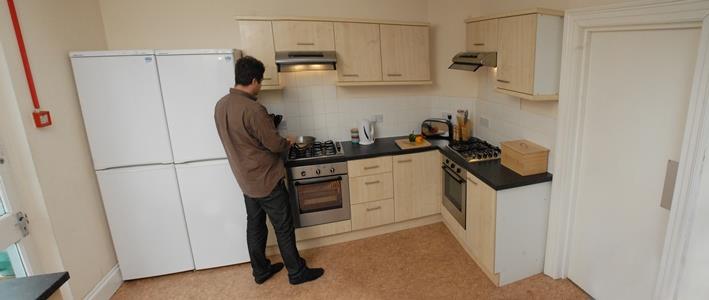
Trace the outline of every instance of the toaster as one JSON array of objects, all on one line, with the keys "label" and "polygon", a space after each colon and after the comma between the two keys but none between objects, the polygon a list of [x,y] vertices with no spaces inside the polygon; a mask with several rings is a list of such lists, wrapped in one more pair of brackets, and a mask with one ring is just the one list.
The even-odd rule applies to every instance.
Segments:
[{"label": "toaster", "polygon": [[439,118],[433,118],[427,119],[421,124],[421,134],[427,139],[446,139],[451,140],[452,138],[453,126],[450,120],[443,119]]}]

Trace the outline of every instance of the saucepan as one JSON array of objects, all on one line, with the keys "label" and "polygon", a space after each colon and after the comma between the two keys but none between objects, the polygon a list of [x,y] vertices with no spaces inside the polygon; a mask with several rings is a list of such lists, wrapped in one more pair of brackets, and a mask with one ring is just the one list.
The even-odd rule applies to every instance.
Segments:
[{"label": "saucepan", "polygon": [[295,139],[294,144],[299,148],[303,148],[301,149],[309,148],[315,142],[316,138],[312,136],[299,136]]}]

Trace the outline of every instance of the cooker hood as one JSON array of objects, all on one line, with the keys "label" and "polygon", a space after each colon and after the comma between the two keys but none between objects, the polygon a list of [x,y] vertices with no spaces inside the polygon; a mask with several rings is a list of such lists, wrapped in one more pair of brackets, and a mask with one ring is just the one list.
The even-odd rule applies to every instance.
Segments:
[{"label": "cooker hood", "polygon": [[471,71],[477,71],[481,66],[493,67],[497,66],[497,52],[460,52],[453,57],[452,62],[448,69],[453,69]]},{"label": "cooker hood", "polygon": [[280,51],[276,53],[276,63],[278,72],[292,72],[314,70],[336,70],[336,56],[335,51]]}]

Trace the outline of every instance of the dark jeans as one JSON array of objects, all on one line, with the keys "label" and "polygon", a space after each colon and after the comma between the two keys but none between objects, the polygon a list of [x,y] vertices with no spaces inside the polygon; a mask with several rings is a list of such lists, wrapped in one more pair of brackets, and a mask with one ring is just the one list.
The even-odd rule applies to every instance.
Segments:
[{"label": "dark jeans", "polygon": [[266,224],[266,214],[268,216],[276,234],[278,246],[285,266],[288,271],[289,277],[299,276],[301,272],[305,269],[305,261],[301,258],[297,249],[293,222],[290,207],[288,192],[283,181],[281,181],[268,196],[261,198],[254,198],[244,195],[245,199],[247,215],[247,242],[254,278],[260,278],[268,274],[269,270],[270,262],[265,255],[265,250],[267,241],[268,231]]}]

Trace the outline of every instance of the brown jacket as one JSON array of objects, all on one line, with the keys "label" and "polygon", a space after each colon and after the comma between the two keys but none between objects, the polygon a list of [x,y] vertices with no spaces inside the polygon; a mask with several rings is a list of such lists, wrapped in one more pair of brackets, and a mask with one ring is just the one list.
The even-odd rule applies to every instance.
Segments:
[{"label": "brown jacket", "polygon": [[217,129],[231,167],[236,179],[244,194],[253,198],[260,198],[268,196],[285,175],[285,169],[279,154],[287,150],[289,146],[288,141],[279,135],[272,118],[268,114],[266,108],[257,102],[257,98],[247,93],[231,88],[230,93],[218,101],[215,108],[215,118]]}]

